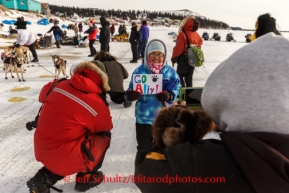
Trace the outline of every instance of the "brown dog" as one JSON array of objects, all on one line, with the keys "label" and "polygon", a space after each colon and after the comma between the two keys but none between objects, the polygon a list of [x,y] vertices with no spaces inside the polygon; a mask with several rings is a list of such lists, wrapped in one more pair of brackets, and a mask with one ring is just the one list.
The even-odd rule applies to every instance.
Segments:
[{"label": "brown dog", "polygon": [[36,40],[35,43],[35,49],[40,49],[39,40]]},{"label": "brown dog", "polygon": [[29,48],[25,46],[21,46],[16,50],[22,51],[24,55],[24,63],[28,64],[31,60],[31,52]]},{"label": "brown dog", "polygon": [[169,107],[161,109],[152,126],[153,134],[156,145],[161,148],[164,147],[172,147],[178,144],[183,143],[188,141],[192,144],[195,144],[201,140],[206,134],[214,129],[215,125],[208,115],[202,110],[194,111],[187,109],[174,106]]},{"label": "brown dog", "polygon": [[51,55],[52,59],[54,63],[55,71],[55,79],[59,78],[60,72],[61,74],[61,71],[66,78],[70,77],[66,74],[66,62],[68,61],[61,59],[59,55]]},{"label": "brown dog", "polygon": [[[14,48],[16,49],[12,50],[8,58],[4,61],[5,71],[5,79],[8,79],[7,74],[10,70],[11,74],[11,77],[14,78],[14,76],[12,74],[13,69],[17,69],[16,70],[17,77],[19,82],[23,81],[23,82],[27,81],[25,80],[23,75],[24,69],[23,67],[24,63],[24,55],[21,49],[17,48],[19,49]],[[18,75],[18,70],[20,70],[21,76],[21,80],[19,75],[19,73]]]}]

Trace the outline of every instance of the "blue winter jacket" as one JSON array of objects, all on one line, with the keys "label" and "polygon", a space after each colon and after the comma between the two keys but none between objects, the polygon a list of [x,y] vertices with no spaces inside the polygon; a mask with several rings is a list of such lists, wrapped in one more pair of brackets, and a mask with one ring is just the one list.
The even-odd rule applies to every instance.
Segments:
[{"label": "blue winter jacket", "polygon": [[[157,114],[158,110],[159,110],[163,107],[160,101],[157,99],[155,94],[150,94],[152,95],[141,95],[141,97],[137,100],[135,108],[135,112],[136,122],[142,124],[152,124]],[[162,90],[170,91],[173,92],[174,96],[174,100],[166,102],[170,105],[173,101],[177,100],[177,96],[179,95],[179,91],[181,88],[180,79],[174,68],[173,68],[166,63],[166,60],[164,60],[164,64],[160,72],[163,76],[163,86]],[[145,57],[143,62],[140,66],[135,69],[131,77],[131,81],[130,81],[128,90],[133,90],[133,75],[136,74],[153,74],[151,70],[147,67],[147,61],[146,57]],[[164,44],[162,41],[154,39],[149,42],[145,50],[145,56],[147,55],[147,48],[152,41],[160,41],[164,45],[165,49],[165,58],[166,56],[166,48]]]},{"label": "blue winter jacket", "polygon": [[140,40],[143,41],[143,40],[147,41],[149,37],[149,27],[148,29],[147,25],[142,25],[139,31],[141,35]]},{"label": "blue winter jacket", "polygon": [[55,26],[51,27],[51,29],[46,33],[51,33],[49,32],[53,31],[53,34],[56,35],[61,35],[62,33],[62,31],[59,26]]}]

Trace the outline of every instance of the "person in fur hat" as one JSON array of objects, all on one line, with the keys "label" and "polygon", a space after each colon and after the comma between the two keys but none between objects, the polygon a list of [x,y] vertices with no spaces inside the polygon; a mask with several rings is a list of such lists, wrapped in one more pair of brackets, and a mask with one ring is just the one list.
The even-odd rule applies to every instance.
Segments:
[{"label": "person in fur hat", "polygon": [[[158,110],[165,106],[170,105],[176,100],[179,93],[181,87],[179,77],[175,70],[167,64],[166,59],[167,52],[165,44],[161,40],[157,39],[152,39],[147,45],[145,52],[145,57],[142,64],[134,70],[130,80],[129,87],[125,94],[125,99],[129,102],[137,100],[135,108],[136,128],[137,150],[144,150],[148,149],[151,144],[153,140],[152,133],[152,124],[157,114]],[[151,74],[157,77],[158,73],[162,75],[162,86],[156,94],[149,94],[141,93],[140,90],[133,90],[133,74]]]},{"label": "person in fur hat", "polygon": [[157,147],[161,148],[166,147],[172,147],[177,145],[181,143],[184,143],[188,141],[192,144],[196,144],[203,139],[206,134],[214,130],[215,125],[208,115],[202,110],[192,111],[188,109],[183,108],[179,108],[180,106],[175,105],[170,107],[161,109],[158,113],[157,117],[154,121],[152,128],[154,140]]},{"label": "person in fur hat", "polygon": [[90,55],[87,56],[89,57],[94,57],[97,52],[96,51],[93,45],[96,40],[96,37],[98,33],[98,30],[94,22],[94,20],[90,20],[89,23],[89,29],[88,29],[83,33],[85,34],[89,34],[88,37],[89,41]]},{"label": "person in fur hat", "polygon": [[81,38],[81,35],[83,31],[83,26],[82,22],[79,22],[77,26],[78,26],[79,35]]},{"label": "person in fur hat", "polygon": [[151,193],[164,192],[168,193],[185,192],[212,193],[210,192],[227,193],[287,193],[289,189],[289,125],[288,121],[289,114],[288,93],[289,40],[271,32],[260,37],[253,42],[239,49],[217,67],[210,75],[204,87],[201,101],[203,109],[213,121],[222,131],[220,135],[221,140],[211,139],[204,139],[195,144],[188,142],[178,144],[172,147],[166,147],[160,148],[155,146],[145,151],[137,152],[135,163],[135,177],[159,177],[162,182],[146,183],[140,180],[135,183],[143,193]]},{"label": "person in fur hat", "polygon": [[277,30],[276,21],[277,20],[268,13],[266,13],[261,15],[260,15],[255,23],[255,31],[253,35],[251,36],[250,40],[252,41],[261,36],[268,33],[272,32],[276,34],[277,35],[282,35],[280,31]]},{"label": "person in fur hat", "polygon": [[34,149],[36,159],[44,165],[27,183],[30,192],[45,193],[50,192],[50,188],[55,189],[54,184],[65,176],[77,173],[76,178],[75,190],[83,192],[101,183],[103,179],[103,174],[99,169],[102,165],[106,151],[110,143],[110,132],[113,127],[112,120],[106,99],[106,93],[110,88],[108,84],[108,78],[106,74],[94,64],[89,62],[82,62],[75,66],[71,71],[72,77],[68,80],[54,80],[43,87],[40,93],[39,100],[43,104],[34,137]]},{"label": "person in fur hat", "polygon": [[181,82],[182,87],[192,87],[193,76],[194,68],[188,64],[186,46],[187,48],[187,38],[188,38],[190,45],[195,45],[200,48],[202,47],[203,41],[197,31],[198,30],[200,26],[200,22],[192,15],[190,15],[183,19],[179,27],[178,34],[175,47],[173,49],[171,60],[173,64],[173,68],[175,63],[177,63],[178,64],[177,69],[177,73],[179,74]]}]

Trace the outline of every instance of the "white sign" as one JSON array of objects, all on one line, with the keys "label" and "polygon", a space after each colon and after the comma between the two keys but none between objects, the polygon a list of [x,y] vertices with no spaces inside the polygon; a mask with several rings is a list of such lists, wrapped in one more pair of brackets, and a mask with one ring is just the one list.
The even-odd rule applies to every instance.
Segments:
[{"label": "white sign", "polygon": [[162,88],[163,76],[162,74],[134,74],[133,77],[133,90],[140,92],[140,93],[145,95],[150,94],[155,94],[161,92],[162,92]]}]

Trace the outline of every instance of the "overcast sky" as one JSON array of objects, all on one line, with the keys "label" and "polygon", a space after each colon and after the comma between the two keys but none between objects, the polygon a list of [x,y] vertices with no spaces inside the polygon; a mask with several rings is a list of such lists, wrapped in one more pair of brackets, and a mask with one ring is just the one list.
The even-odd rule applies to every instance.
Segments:
[{"label": "overcast sky", "polygon": [[65,0],[37,0],[40,2],[45,2],[50,4],[80,7],[87,7],[104,9],[139,10],[157,11],[168,10],[188,9],[199,14],[211,19],[222,21],[233,27],[240,27],[246,29],[254,29],[255,22],[258,16],[261,14],[269,12],[276,19],[279,26],[279,30],[289,30],[289,0],[244,0],[240,1],[232,0],[183,0],[97,0],[99,1],[91,0],[81,0],[77,1]]}]

